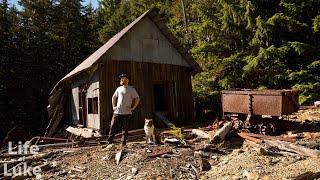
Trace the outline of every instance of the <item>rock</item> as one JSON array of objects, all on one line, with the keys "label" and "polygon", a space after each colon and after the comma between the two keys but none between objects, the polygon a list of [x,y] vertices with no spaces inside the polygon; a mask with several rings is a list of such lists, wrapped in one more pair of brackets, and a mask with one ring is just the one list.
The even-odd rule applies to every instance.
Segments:
[{"label": "rock", "polygon": [[56,174],[59,176],[63,176],[69,173],[65,170],[63,169]]},{"label": "rock", "polygon": [[271,162],[271,164],[275,164],[279,162],[281,160],[277,159],[272,159]]},{"label": "rock", "polygon": [[132,173],[134,176],[138,174],[138,168],[134,168],[133,166],[131,173],[132,171]]},{"label": "rock", "polygon": [[255,151],[259,154],[257,155],[263,156],[268,155],[268,151],[264,148],[260,147],[256,148],[255,147]]},{"label": "rock", "polygon": [[145,148],[145,151],[148,153],[152,153],[152,150],[148,149],[150,148]]},{"label": "rock", "polygon": [[259,177],[258,173],[254,172],[248,172],[246,169],[243,173],[243,177],[245,177],[249,180],[258,180],[259,178]]},{"label": "rock", "polygon": [[73,174],[68,177],[72,178],[77,178],[77,175]]},{"label": "rock", "polygon": [[212,159],[217,161],[218,160],[218,156],[211,156],[211,160]]},{"label": "rock", "polygon": [[108,160],[109,159],[109,155],[105,155],[107,156],[102,157],[102,161]]},{"label": "rock", "polygon": [[163,158],[171,158],[172,156],[168,154],[164,154],[160,156]]},{"label": "rock", "polygon": [[51,167],[54,168],[58,166],[58,165],[57,161],[53,161],[52,163],[51,161]]},{"label": "rock", "polygon": [[211,169],[211,165],[208,160],[207,160],[203,158],[199,158],[197,159],[197,163],[199,166],[201,171],[209,171]]},{"label": "rock", "polygon": [[242,149],[237,149],[233,150],[232,154],[238,155],[244,152]]},{"label": "rock", "polygon": [[320,101],[315,101],[314,104],[315,107],[320,107]]}]

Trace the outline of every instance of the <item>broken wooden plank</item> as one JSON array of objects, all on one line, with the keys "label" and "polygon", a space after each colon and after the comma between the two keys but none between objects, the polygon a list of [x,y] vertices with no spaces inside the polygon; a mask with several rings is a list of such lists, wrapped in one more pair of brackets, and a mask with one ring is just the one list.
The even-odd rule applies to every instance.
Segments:
[{"label": "broken wooden plank", "polygon": [[199,137],[206,139],[210,139],[210,138],[209,134],[202,130],[198,129],[192,129],[191,134],[194,134],[198,136]]},{"label": "broken wooden plank", "polygon": [[252,142],[258,143],[262,143],[263,141],[263,140],[250,136],[245,133],[241,132],[242,133],[238,133],[239,136],[247,140],[254,141]]},{"label": "broken wooden plank", "polygon": [[319,150],[315,150],[311,149],[298,145],[288,142],[276,140],[277,141],[271,140],[265,140],[265,142],[267,145],[274,146],[287,151],[294,152],[301,155],[312,157],[320,157],[320,152]]},{"label": "broken wooden plank", "polygon": [[296,142],[296,139],[294,138],[286,138],[278,136],[273,136],[258,134],[251,133],[241,132],[244,135],[250,136],[252,137],[259,138],[263,140],[278,140],[290,142]]},{"label": "broken wooden plank", "polygon": [[159,157],[165,154],[172,154],[173,153],[172,149],[164,149],[164,150],[148,155],[147,154],[147,158],[154,158]]},{"label": "broken wooden plank", "polygon": [[72,167],[68,168],[72,171],[73,171],[77,172],[82,173],[86,171],[86,168],[84,167],[74,166],[76,167]]},{"label": "broken wooden plank", "polygon": [[213,139],[214,142],[219,142],[223,141],[226,135],[228,134],[232,127],[232,122],[229,122],[225,123],[223,127],[218,130],[214,135],[212,139]]},{"label": "broken wooden plank", "polygon": [[122,150],[121,150],[117,152],[115,156],[116,164],[118,165],[120,163],[122,156]]},{"label": "broken wooden plank", "polygon": [[41,145],[36,145],[40,148],[38,149],[41,150],[48,148],[52,148],[67,147],[72,147],[76,145],[78,145],[79,142],[77,140],[76,142],[60,143],[51,144]]}]

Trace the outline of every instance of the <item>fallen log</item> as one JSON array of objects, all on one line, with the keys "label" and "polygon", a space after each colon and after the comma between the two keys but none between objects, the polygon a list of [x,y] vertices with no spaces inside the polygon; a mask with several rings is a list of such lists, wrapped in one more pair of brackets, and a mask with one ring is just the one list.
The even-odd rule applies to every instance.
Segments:
[{"label": "fallen log", "polygon": [[294,152],[301,155],[312,157],[320,157],[320,152],[319,150],[315,150],[303,147],[304,146],[297,145],[287,142],[276,140],[277,141],[271,140],[265,140],[265,143],[270,146],[275,146],[279,148],[280,149],[292,152]]},{"label": "fallen log", "polygon": [[214,142],[219,142],[223,141],[225,137],[231,129],[232,127],[232,122],[229,122],[225,123],[223,127],[218,130],[214,135],[212,139],[213,139]]}]

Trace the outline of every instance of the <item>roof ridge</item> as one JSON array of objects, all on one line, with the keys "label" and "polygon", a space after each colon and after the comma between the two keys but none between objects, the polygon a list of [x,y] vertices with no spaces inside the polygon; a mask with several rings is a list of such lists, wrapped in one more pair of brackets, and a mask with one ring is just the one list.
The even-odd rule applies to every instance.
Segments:
[{"label": "roof ridge", "polygon": [[122,38],[132,28],[139,22],[144,18],[148,16],[150,20],[154,22],[157,27],[161,32],[174,47],[180,54],[187,63],[192,69],[192,75],[202,71],[199,65],[193,58],[189,53],[188,49],[184,47],[176,37],[172,33],[159,16],[156,11],[158,11],[158,8],[152,8],[141,15],[111,38],[103,45],[86,59],[75,68],[58,82],[53,89],[57,87],[59,83],[80,73],[85,70],[90,68],[99,61],[100,57],[102,56]]}]

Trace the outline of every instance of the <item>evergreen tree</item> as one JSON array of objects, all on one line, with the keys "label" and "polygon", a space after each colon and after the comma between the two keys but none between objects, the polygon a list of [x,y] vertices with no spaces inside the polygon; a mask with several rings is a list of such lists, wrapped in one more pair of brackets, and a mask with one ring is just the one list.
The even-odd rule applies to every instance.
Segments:
[{"label": "evergreen tree", "polygon": [[[200,3],[195,5],[196,12],[199,16],[200,20],[199,24],[196,28],[196,46],[193,47],[192,52],[204,68],[205,72],[197,76],[194,82],[195,91],[206,96],[209,92],[213,93],[214,90],[236,88],[272,88],[276,89],[283,88],[292,88],[301,90],[300,103],[319,98],[319,75],[315,73],[315,69],[318,68],[319,51],[319,34],[317,34],[317,17],[319,13],[319,1],[313,1],[303,2],[297,1],[283,0],[279,2],[273,1],[249,1],[245,0],[233,1],[215,1],[205,0]],[[264,9],[269,9],[266,13]]]}]

